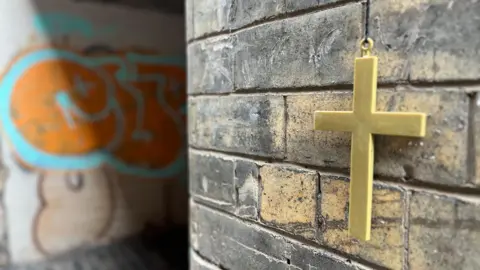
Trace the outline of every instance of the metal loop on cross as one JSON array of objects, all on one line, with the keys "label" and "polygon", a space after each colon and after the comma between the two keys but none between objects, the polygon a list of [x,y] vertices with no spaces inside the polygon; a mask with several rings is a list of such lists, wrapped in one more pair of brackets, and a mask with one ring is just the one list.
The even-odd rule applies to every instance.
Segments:
[{"label": "metal loop on cross", "polygon": [[374,44],[373,40],[370,38],[366,38],[368,39],[363,39],[360,44],[361,54],[362,57],[371,55],[371,54]]}]

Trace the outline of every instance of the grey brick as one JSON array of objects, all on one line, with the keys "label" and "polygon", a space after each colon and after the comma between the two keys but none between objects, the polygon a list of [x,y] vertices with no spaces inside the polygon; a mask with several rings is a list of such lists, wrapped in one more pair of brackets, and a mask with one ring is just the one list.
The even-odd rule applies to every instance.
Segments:
[{"label": "grey brick", "polygon": [[284,153],[284,104],[283,97],[279,96],[261,95],[256,95],[252,96],[233,96],[211,97],[198,97],[190,99],[188,112],[189,116],[189,132],[190,144],[197,147],[257,155],[275,157],[283,157]]},{"label": "grey brick", "polygon": [[[466,163],[467,151],[467,130],[468,100],[467,95],[435,89],[439,92],[378,92],[377,111],[404,111],[423,112],[429,115],[427,122],[427,136],[422,139],[417,139],[405,137],[375,136],[375,173],[388,176],[451,185],[465,185],[467,181]],[[313,95],[296,95],[287,97],[288,118],[287,122],[287,159],[296,162],[334,168],[348,168],[350,160],[350,133],[329,131],[313,131],[313,113],[317,110],[351,110],[351,93],[345,92],[324,92]]]},{"label": "grey brick", "polygon": [[286,0],[286,8],[288,12],[296,11],[314,7],[320,6],[337,2],[339,2],[342,0]]},{"label": "grey brick", "polygon": [[271,0],[267,1],[261,0],[229,0],[233,2],[232,9],[229,14],[229,22],[230,28],[238,28],[259,20],[271,17],[283,13],[285,9],[285,5],[284,0]]},{"label": "grey brick", "polygon": [[376,52],[379,57],[379,72],[382,81],[394,81],[410,79],[416,81],[430,81],[480,79],[480,32],[478,28],[480,24],[480,4],[475,0],[456,1],[444,0],[427,0],[423,1],[411,0],[384,0],[380,1],[372,1],[372,36],[376,41]]},{"label": "grey brick", "polygon": [[231,92],[233,89],[233,74],[232,70],[233,60],[233,51],[235,44],[233,37],[227,37],[217,37],[193,43],[189,45],[187,50],[188,56],[188,91],[190,94],[205,93],[220,93]]},{"label": "grey brick", "polygon": [[228,22],[229,14],[231,11],[231,0],[194,0],[194,10],[193,14],[194,22],[194,37],[196,38],[212,33],[222,31],[228,29]]},{"label": "grey brick", "polygon": [[194,35],[193,33],[194,31],[194,18],[193,14],[194,4],[194,0],[185,0],[185,16],[186,36],[186,40],[188,41],[192,39],[193,39]]},{"label": "grey brick", "polygon": [[306,15],[265,24],[239,32],[237,36],[237,47],[235,59],[235,89],[261,89],[310,86],[315,85],[327,85],[351,82],[353,78],[353,63],[355,55],[358,51],[357,44],[361,34],[361,23],[362,11],[360,3],[350,5]]},{"label": "grey brick", "polygon": [[296,266],[300,269],[319,270],[323,269],[328,270],[346,270],[357,269],[351,265],[351,263],[346,260],[343,262],[338,261],[327,257],[318,250],[314,248],[298,243],[292,246],[291,257],[291,263]]},{"label": "grey brick", "polygon": [[471,270],[480,269],[480,258],[478,255],[480,252],[480,207],[478,204],[468,203],[450,198],[436,196],[424,193],[414,193],[411,200],[410,221],[409,248],[410,254],[409,256],[411,269],[454,269]]},{"label": "grey brick", "polygon": [[189,159],[190,189],[192,195],[198,195],[210,199],[210,203],[216,204],[217,206],[229,209],[233,209],[235,205],[234,168],[234,163],[230,160],[226,160],[221,157],[201,154],[190,151]]},{"label": "grey brick", "polygon": [[263,234],[251,227],[244,225],[239,221],[216,213],[201,206],[195,205],[191,208],[191,212],[196,212],[196,220],[191,219],[197,223],[197,230],[192,233],[198,238],[198,246],[201,247],[197,252],[214,263],[231,270],[240,269],[288,269],[288,266],[281,256],[286,248],[284,242],[276,240],[273,235]]},{"label": "grey brick", "polygon": [[237,160],[235,163],[235,187],[238,194],[237,208],[237,215],[250,218],[256,219],[258,214],[258,205],[259,181],[258,183],[259,175],[258,165],[253,162],[241,160]]},{"label": "grey brick", "polygon": [[297,242],[276,234],[267,231],[259,226],[248,224],[194,203],[191,208],[191,213],[193,213],[192,222],[196,223],[196,230],[192,233],[198,240],[198,246],[202,248],[197,251],[203,257],[207,258],[214,263],[231,270],[240,269],[307,269],[309,264],[320,269],[330,269],[334,270],[339,269],[355,269],[350,264],[338,261],[328,257],[320,251],[310,247],[303,246]]},{"label": "grey brick", "polygon": [[200,257],[195,251],[191,250],[190,251],[190,270],[219,270],[221,269],[216,266],[207,262]]}]

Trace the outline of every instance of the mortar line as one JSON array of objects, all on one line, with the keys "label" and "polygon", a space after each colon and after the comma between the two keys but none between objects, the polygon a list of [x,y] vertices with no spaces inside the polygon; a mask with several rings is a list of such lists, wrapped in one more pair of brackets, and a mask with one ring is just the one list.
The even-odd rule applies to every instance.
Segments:
[{"label": "mortar line", "polygon": [[226,269],[224,268],[220,265],[215,264],[215,263],[208,258],[204,256],[201,254],[191,246],[189,246],[190,252],[194,253],[193,254],[193,256],[197,256],[201,261],[202,259],[201,263],[205,264],[211,267],[213,266],[215,268],[222,270]]},{"label": "mortar line", "polygon": [[284,150],[284,154],[283,159],[285,160],[287,157],[287,151],[288,147],[287,143],[287,139],[288,123],[289,123],[288,118],[289,117],[288,113],[288,109],[287,96],[285,95],[283,96],[284,108],[284,123],[283,132]]},{"label": "mortar line", "polygon": [[[463,187],[443,185],[439,185],[417,180],[417,182],[405,182],[401,177],[396,177],[398,178],[379,175],[374,175],[374,183],[397,187],[409,190],[429,193],[434,195],[445,196],[458,199],[464,201],[480,204],[480,189],[476,189],[469,187]],[[205,148],[201,148],[190,145],[190,151],[202,154],[207,154],[229,159],[236,159],[250,161],[262,165],[284,166],[306,170],[316,171],[321,174],[325,174],[349,178],[350,176],[347,168],[334,168],[315,165],[304,164],[280,159],[273,159],[266,157],[225,151]]]},{"label": "mortar line", "polygon": [[[353,84],[337,84],[339,85],[319,86],[289,87],[283,88],[258,89],[242,90],[237,90],[232,92],[212,93],[190,93],[188,97],[212,97],[231,96],[254,95],[262,94],[281,95],[316,94],[323,92],[339,92],[344,91],[349,92],[353,92]],[[408,92],[413,91],[421,93],[429,92],[430,93],[467,93],[467,94],[480,92],[480,81],[470,84],[470,83],[463,85],[452,85],[448,83],[442,84],[425,84],[421,85],[417,84],[378,84],[377,89],[378,87],[379,92],[391,90],[397,92]]]},{"label": "mortar line", "polygon": [[467,156],[466,165],[467,167],[468,181],[470,185],[475,185],[476,179],[476,164],[477,160],[476,153],[476,146],[477,142],[475,137],[476,129],[475,117],[477,108],[477,101],[479,97],[478,92],[469,94],[468,114],[467,135],[467,150],[466,148]]},{"label": "mortar line", "polygon": [[409,260],[409,252],[410,248],[409,244],[410,214],[410,207],[411,201],[412,191],[407,190],[405,194],[405,198],[404,217],[403,231],[404,233],[403,237],[404,239],[403,262],[402,269],[404,270],[408,270],[410,269]]}]

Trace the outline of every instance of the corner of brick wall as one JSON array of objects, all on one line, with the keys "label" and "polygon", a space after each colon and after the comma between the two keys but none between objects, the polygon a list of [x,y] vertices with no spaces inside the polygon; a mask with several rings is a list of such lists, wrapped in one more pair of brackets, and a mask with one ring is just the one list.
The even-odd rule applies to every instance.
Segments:
[{"label": "corner of brick wall", "polygon": [[312,131],[312,113],[316,110],[351,110],[353,61],[358,52],[357,45],[362,36],[364,4],[360,1],[323,0],[319,1],[187,0],[187,14],[190,170],[192,269],[480,269],[480,161],[480,96],[480,60],[479,47],[480,3],[476,1],[392,0],[372,0],[371,33],[376,42],[375,54],[379,56],[379,83],[377,109],[384,111],[415,111],[428,113],[427,136],[423,139],[382,136],[375,136],[375,174],[373,204],[372,239],[364,243],[349,238],[347,233],[350,135],[346,133]]}]

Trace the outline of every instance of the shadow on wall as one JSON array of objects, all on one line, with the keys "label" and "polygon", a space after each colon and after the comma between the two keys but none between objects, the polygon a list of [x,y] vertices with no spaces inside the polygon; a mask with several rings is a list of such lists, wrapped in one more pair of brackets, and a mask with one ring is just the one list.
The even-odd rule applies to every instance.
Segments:
[{"label": "shadow on wall", "polygon": [[[8,248],[12,263],[40,260],[80,247],[103,244],[142,232],[148,227],[148,238],[155,248],[173,247],[171,242],[182,243],[183,263],[187,262],[187,214],[188,210],[186,182],[186,89],[184,27],[182,15],[142,9],[154,6],[151,1],[100,1],[19,0],[0,2],[0,9],[6,14],[0,21],[2,31],[11,42],[0,50],[0,65],[4,67],[0,81],[0,110],[2,137],[2,154],[8,174],[4,194],[4,206],[7,214]],[[170,238],[162,240],[163,233],[171,229],[179,234],[180,242]],[[170,5],[178,14],[179,6]],[[143,8],[133,7],[132,2]]]}]

